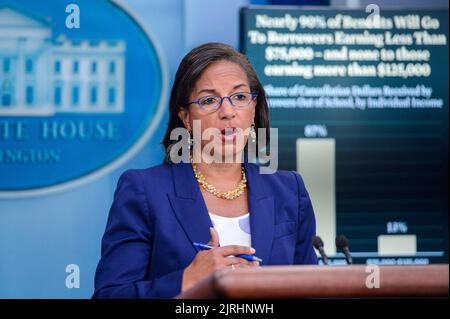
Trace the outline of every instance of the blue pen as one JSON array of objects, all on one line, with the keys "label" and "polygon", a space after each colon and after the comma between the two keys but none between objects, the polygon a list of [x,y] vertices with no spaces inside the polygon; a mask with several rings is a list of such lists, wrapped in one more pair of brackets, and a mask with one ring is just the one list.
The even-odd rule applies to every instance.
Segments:
[{"label": "blue pen", "polygon": [[[251,262],[253,261],[262,262],[262,259],[257,257],[253,255],[246,254],[242,254],[235,256],[246,260]],[[201,250],[206,250],[213,249],[214,247],[207,245],[195,242],[192,244],[197,248]]]}]

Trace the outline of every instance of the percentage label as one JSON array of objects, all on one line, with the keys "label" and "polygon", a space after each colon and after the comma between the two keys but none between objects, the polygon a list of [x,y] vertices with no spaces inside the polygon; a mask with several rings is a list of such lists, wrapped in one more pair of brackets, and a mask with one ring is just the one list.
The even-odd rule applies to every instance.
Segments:
[{"label": "percentage label", "polygon": [[408,229],[407,223],[403,221],[394,221],[392,222],[388,222],[387,225],[387,232],[388,234],[407,233]]},{"label": "percentage label", "polygon": [[327,27],[327,23],[324,16],[305,15],[299,17],[299,24],[300,28],[307,29],[326,29]]},{"label": "percentage label", "polygon": [[304,135],[307,137],[326,137],[328,134],[327,129],[325,125],[306,125],[304,128]]}]

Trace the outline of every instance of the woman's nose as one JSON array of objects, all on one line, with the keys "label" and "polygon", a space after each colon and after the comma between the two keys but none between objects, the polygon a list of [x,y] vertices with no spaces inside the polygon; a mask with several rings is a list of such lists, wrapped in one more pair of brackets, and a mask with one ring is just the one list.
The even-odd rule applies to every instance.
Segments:
[{"label": "woman's nose", "polygon": [[222,104],[219,109],[219,115],[221,118],[225,118],[234,117],[235,113],[235,108],[231,103],[230,99],[229,98],[225,98],[222,100]]}]

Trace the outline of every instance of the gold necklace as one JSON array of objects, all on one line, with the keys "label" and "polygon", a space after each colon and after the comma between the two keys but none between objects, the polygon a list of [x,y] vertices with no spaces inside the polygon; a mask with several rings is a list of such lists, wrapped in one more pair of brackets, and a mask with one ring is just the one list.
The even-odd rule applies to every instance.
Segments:
[{"label": "gold necklace", "polygon": [[245,167],[241,166],[242,176],[241,180],[236,189],[229,191],[225,192],[221,192],[217,190],[215,186],[207,182],[203,174],[197,170],[197,165],[193,161],[191,156],[191,161],[194,173],[197,180],[200,185],[207,191],[217,197],[229,200],[232,200],[240,196],[244,193],[244,190],[247,186],[247,182],[244,168]]}]

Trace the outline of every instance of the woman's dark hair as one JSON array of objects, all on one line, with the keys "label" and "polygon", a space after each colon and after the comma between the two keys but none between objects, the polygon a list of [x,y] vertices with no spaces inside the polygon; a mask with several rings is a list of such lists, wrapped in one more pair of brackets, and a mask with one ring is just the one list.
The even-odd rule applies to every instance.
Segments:
[{"label": "woman's dark hair", "polygon": [[221,61],[229,61],[238,64],[243,70],[247,77],[251,92],[257,93],[257,101],[255,113],[255,129],[262,128],[266,128],[266,145],[269,145],[269,129],[270,127],[268,106],[264,89],[261,84],[252,65],[244,54],[240,53],[230,46],[222,43],[206,43],[191,50],[182,60],[178,68],[172,88],[169,104],[169,118],[167,128],[162,143],[165,149],[167,163],[168,153],[170,150],[170,145],[177,142],[170,139],[170,134],[172,130],[178,127],[185,127],[178,115],[180,109],[188,104],[190,95],[197,81],[207,67],[216,62]]}]

